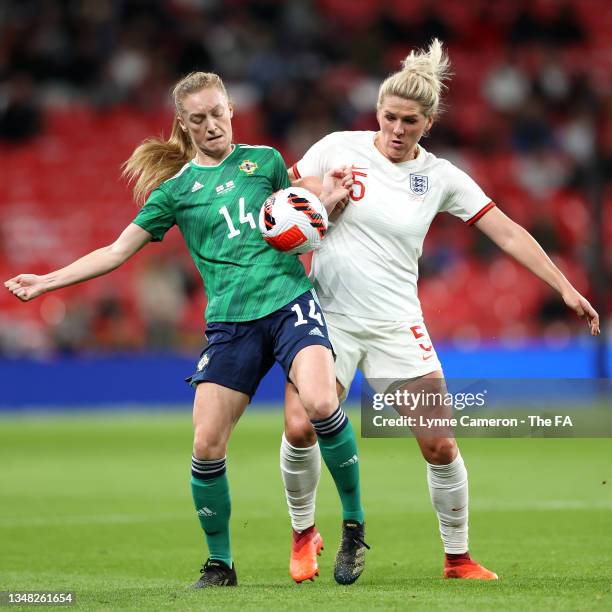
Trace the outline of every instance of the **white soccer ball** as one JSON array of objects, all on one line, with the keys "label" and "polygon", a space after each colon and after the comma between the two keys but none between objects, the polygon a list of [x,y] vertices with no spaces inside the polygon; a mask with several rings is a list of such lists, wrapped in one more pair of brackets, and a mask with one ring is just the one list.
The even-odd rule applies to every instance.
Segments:
[{"label": "white soccer ball", "polygon": [[291,254],[300,254],[315,250],[319,247],[328,227],[328,219],[326,210],[318,198],[311,192],[306,189],[297,187],[291,187],[279,191],[271,195],[262,206],[259,217],[259,227],[264,240],[276,249]]}]

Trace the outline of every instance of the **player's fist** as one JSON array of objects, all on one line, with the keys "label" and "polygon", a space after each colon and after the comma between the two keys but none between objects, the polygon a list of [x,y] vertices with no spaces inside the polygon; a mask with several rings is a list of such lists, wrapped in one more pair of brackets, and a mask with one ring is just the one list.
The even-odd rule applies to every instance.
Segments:
[{"label": "player's fist", "polygon": [[11,279],[7,280],[4,284],[7,289],[20,300],[25,302],[34,299],[45,292],[45,287],[42,276],[31,274],[21,274]]},{"label": "player's fist", "polygon": [[572,309],[576,313],[578,317],[586,319],[587,322],[590,328],[591,335],[599,335],[600,331],[599,315],[587,300],[573,288],[571,290],[562,294],[562,297],[567,306]]}]

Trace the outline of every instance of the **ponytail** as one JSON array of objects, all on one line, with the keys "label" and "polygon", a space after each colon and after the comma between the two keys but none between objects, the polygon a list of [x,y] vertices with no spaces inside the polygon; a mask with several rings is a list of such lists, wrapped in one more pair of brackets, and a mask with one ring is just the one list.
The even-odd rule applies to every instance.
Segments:
[{"label": "ponytail", "polygon": [[393,96],[413,100],[421,105],[425,116],[436,116],[440,111],[440,100],[442,92],[446,87],[444,81],[450,78],[450,61],[440,41],[436,37],[431,43],[427,51],[421,50],[413,51],[402,61],[402,69],[388,77],[380,86],[378,95],[377,108],[381,107],[386,96]]},{"label": "ponytail", "polygon": [[185,164],[195,156],[195,150],[187,133],[183,131],[175,115],[169,140],[158,138],[147,139],[136,148],[130,157],[123,165],[123,175],[130,183],[134,182],[133,192],[135,200],[139,206],[143,205],[149,193],[162,183],[178,173]]}]

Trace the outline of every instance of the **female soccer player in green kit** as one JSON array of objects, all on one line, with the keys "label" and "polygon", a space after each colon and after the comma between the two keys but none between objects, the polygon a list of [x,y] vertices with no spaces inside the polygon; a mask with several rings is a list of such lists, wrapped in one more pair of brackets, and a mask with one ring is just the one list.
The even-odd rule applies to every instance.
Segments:
[{"label": "female soccer player in green kit", "polygon": [[[262,240],[256,222],[261,205],[272,192],[290,186],[285,164],[276,149],[232,143],[233,108],[221,79],[216,74],[196,72],[178,81],[173,91],[176,114],[169,140],[145,140],[125,164],[125,175],[136,181],[134,191],[137,201],[146,201],[137,216],[114,243],[92,252],[64,268],[45,275],[20,274],[4,284],[19,299],[26,302],[44,293],[103,275],[120,266],[150,241],[160,241],[173,224],[178,226],[195,263],[207,286],[206,345],[190,382],[196,388],[193,412],[194,436],[191,485],[195,507],[208,544],[209,556],[194,587],[231,586],[238,584],[230,546],[229,526],[231,506],[226,469],[226,449],[231,432],[269,368],[278,361],[297,390],[317,434],[322,455],[334,480],[341,499],[344,521],[363,525],[364,515],[360,500],[359,472],[355,434],[337,399],[333,358],[323,315],[299,259],[276,251]],[[339,169],[326,174],[321,200],[329,210],[349,193],[350,173]],[[363,569],[363,549],[347,567],[345,557],[335,574],[338,581],[354,581]]]}]

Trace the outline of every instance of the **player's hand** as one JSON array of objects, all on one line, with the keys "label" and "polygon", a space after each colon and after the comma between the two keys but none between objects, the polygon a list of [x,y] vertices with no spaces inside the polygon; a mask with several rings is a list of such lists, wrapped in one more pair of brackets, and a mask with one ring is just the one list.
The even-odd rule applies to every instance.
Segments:
[{"label": "player's hand", "polygon": [[579,292],[572,288],[572,289],[562,294],[562,297],[567,306],[572,309],[576,313],[578,317],[585,319],[590,328],[591,336],[599,335],[600,329],[599,315],[591,305],[588,300],[581,295]]},{"label": "player's hand", "polygon": [[337,203],[332,211],[328,216],[330,221],[334,222],[339,218],[344,211],[350,201],[350,197],[348,195]]},{"label": "player's hand", "polygon": [[31,300],[46,292],[46,288],[42,276],[31,274],[21,274],[4,282],[4,286],[14,295],[19,299],[24,302]]},{"label": "player's hand", "polygon": [[345,208],[348,202],[349,191],[353,184],[353,176],[350,168],[346,166],[342,166],[329,171],[324,175],[321,195],[321,199],[328,211],[340,206],[340,212]]}]

